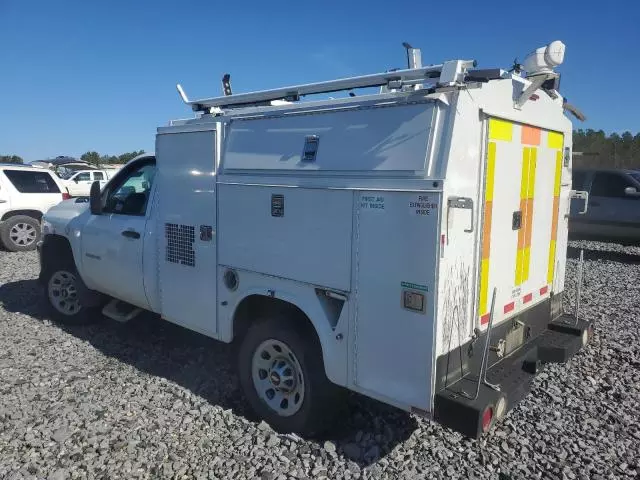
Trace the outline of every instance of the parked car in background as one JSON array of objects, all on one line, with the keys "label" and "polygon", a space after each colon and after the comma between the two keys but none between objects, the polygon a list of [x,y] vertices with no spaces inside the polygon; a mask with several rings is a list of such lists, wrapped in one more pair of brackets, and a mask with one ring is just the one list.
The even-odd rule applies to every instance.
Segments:
[{"label": "parked car in background", "polygon": [[60,178],[67,179],[77,171],[95,168],[90,163],[85,161],[66,156],[58,156],[58,157],[51,159],[31,161],[30,165],[36,167],[48,169],[54,172]]},{"label": "parked car in background", "polygon": [[113,173],[105,170],[90,169],[92,170],[81,170],[75,173],[66,179],[61,180],[65,188],[72,197],[89,196],[90,189],[93,182],[96,181],[100,182],[101,189],[105,185],[107,181]]},{"label": "parked car in background", "polygon": [[587,212],[582,216],[578,213],[583,207],[582,201],[577,200],[572,201],[569,219],[569,234],[575,237],[594,238],[605,240],[611,240],[635,243],[640,243],[640,170],[593,169],[573,169],[572,188],[576,190],[581,190],[589,192]]},{"label": "parked car in background", "polygon": [[0,245],[11,251],[21,251],[34,249],[41,236],[41,220],[44,213],[64,199],[68,200],[69,196],[54,173],[41,168],[24,166],[16,164],[0,164]]}]

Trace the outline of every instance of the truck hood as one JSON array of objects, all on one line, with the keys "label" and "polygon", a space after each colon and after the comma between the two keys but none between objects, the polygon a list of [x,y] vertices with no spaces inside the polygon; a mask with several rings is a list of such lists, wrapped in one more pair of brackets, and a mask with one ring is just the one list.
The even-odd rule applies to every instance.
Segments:
[{"label": "truck hood", "polygon": [[56,230],[67,226],[70,221],[89,209],[89,201],[81,198],[72,198],[74,199],[65,200],[50,208],[43,217],[43,220],[51,225]]}]

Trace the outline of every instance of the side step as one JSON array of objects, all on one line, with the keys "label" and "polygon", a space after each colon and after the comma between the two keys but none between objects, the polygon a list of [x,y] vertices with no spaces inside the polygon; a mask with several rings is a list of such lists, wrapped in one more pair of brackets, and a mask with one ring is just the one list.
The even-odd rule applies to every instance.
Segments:
[{"label": "side step", "polygon": [[567,315],[562,315],[555,320],[548,324],[548,330],[542,333],[537,340],[538,348],[538,358],[544,363],[565,363],[582,348],[586,345],[593,334],[593,327],[590,323],[583,320],[576,321],[574,317]]},{"label": "side step", "polygon": [[113,299],[102,309],[102,314],[111,319],[121,323],[126,323],[142,312],[142,309],[123,301],[117,299]]}]

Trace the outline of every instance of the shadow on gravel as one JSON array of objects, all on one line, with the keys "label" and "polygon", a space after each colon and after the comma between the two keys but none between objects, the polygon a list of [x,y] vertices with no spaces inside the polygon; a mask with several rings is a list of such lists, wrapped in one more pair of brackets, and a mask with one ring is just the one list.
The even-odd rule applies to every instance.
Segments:
[{"label": "shadow on gravel", "polygon": [[[235,372],[235,357],[233,347],[164,321],[149,312],[123,325],[107,319],[85,327],[52,324],[70,334],[89,343],[103,354],[129,364],[144,373],[169,380],[187,389],[211,403],[255,421],[244,400]],[[311,439],[320,441],[331,440],[344,455],[363,467],[369,465],[387,454],[399,444],[407,440],[418,427],[417,421],[407,413],[355,394],[350,394],[347,401],[346,412],[334,421],[335,425],[330,434],[321,438]],[[0,285],[0,306],[9,312],[25,314],[40,320],[48,320],[40,286],[35,279],[18,281]]]},{"label": "shadow on gravel", "polygon": [[[640,255],[636,254],[609,250],[594,250],[583,248],[584,252],[584,260],[601,260],[629,264],[636,264],[640,263]],[[579,259],[581,249],[576,247],[569,246],[567,252],[567,257],[574,259]]]}]

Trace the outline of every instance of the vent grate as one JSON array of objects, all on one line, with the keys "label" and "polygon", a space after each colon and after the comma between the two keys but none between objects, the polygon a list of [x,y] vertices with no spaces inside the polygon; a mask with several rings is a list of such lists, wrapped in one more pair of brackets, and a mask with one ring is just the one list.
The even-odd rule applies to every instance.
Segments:
[{"label": "vent grate", "polygon": [[195,227],[193,226],[168,223],[165,226],[165,234],[167,242],[166,255],[166,261],[194,267],[195,265],[195,253],[193,249],[193,244],[195,240]]}]

